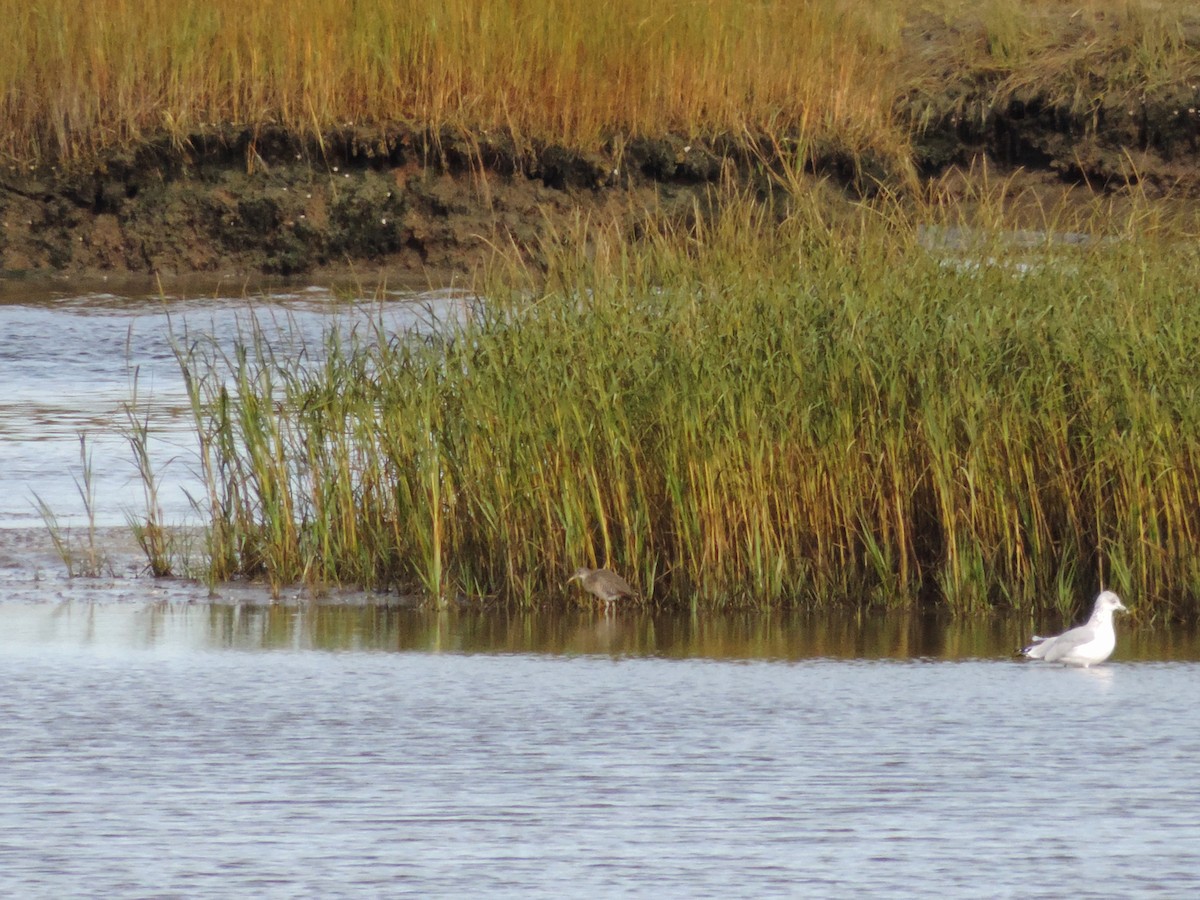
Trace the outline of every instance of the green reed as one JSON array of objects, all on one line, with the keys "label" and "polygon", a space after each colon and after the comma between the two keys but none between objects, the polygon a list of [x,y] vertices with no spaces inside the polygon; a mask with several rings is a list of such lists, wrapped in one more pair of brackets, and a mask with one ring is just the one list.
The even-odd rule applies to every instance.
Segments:
[{"label": "green reed", "polygon": [[73,539],[69,527],[61,524],[53,508],[37,493],[33,492],[34,504],[46,528],[56,553],[65,566],[68,577],[99,577],[107,571],[111,574],[111,563],[99,544],[96,522],[96,495],[92,451],[87,442],[87,434],[80,432],[79,436],[81,476],[73,478],[84,509],[86,521],[86,538],[81,542]]},{"label": "green reed", "polygon": [[159,476],[150,457],[150,443],[152,412],[147,404],[144,408],[138,397],[139,369],[135,368],[131,377],[131,399],[122,406],[125,416],[124,436],[128,442],[143,490],[144,510],[140,516],[130,511],[126,513],[126,521],[147,562],[145,571],[156,577],[166,577],[175,574],[176,562],[182,548],[171,530],[167,527],[159,500]]},{"label": "green reed", "polygon": [[277,357],[258,333],[228,359],[195,342],[180,350],[198,416],[209,495],[214,576],[396,587],[439,599],[493,597],[529,604],[572,600],[562,581],[579,564],[614,566],[656,602],[722,606],[837,602],[906,603],[933,597],[964,613],[994,606],[1068,606],[1104,583],[1155,616],[1194,612],[1200,586],[1200,357],[1193,352],[1200,316],[1191,294],[1198,265],[1192,242],[1150,237],[1030,246],[977,236],[967,249],[936,247],[902,210],[880,207],[831,222],[803,209],[776,221],[754,203],[736,201],[684,231],[663,227],[639,238],[593,223],[543,249],[544,273],[513,264],[494,273],[470,323],[431,334],[333,333],[299,359]]}]

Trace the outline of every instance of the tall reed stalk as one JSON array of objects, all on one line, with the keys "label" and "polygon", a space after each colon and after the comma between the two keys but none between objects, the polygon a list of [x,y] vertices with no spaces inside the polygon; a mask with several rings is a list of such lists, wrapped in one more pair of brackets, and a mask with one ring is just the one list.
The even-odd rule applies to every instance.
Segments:
[{"label": "tall reed stalk", "polygon": [[658,230],[635,241],[614,223],[544,249],[549,272],[534,275],[517,264],[494,274],[469,324],[418,335],[332,333],[297,366],[253,334],[232,358],[216,358],[195,343],[180,357],[193,389],[209,486],[215,572],[264,575],[277,585],[296,580],[395,586],[437,597],[496,596],[530,604],[560,597],[564,575],[580,564],[616,566],[656,601],[712,605],[940,600],[956,610],[1061,605],[1106,584],[1160,616],[1194,612],[1200,592],[1200,374],[1193,349],[1200,315],[1188,292],[1198,273],[1193,243],[1152,238],[1064,242],[1047,233],[1036,247],[978,233],[964,250],[929,249],[928,233],[898,207],[875,209],[833,224],[802,209],[776,223],[751,200],[736,201],[685,231]]},{"label": "tall reed stalk", "polygon": [[150,455],[151,410],[140,408],[138,396],[139,370],[135,368],[131,379],[132,399],[124,405],[126,425],[124,430],[143,489],[144,511],[141,516],[127,511],[126,518],[135,539],[147,560],[147,571],[155,577],[165,577],[174,574],[176,543],[165,522],[158,495],[159,479]]},{"label": "tall reed stalk", "polygon": [[34,503],[46,527],[56,552],[63,563],[69,577],[98,577],[106,571],[111,571],[109,560],[99,545],[96,522],[96,490],[91,450],[88,446],[86,433],[79,433],[81,476],[73,478],[84,508],[86,523],[86,537],[81,545],[71,537],[70,528],[62,525],[52,507],[34,491]]}]

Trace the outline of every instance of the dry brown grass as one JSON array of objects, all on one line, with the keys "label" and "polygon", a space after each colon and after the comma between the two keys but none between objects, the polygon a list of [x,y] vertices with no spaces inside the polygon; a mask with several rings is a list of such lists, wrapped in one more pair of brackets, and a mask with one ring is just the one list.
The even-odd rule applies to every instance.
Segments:
[{"label": "dry brown grass", "polygon": [[801,3],[700,0],[665,5],[655,0],[616,0],[583,4],[565,0],[416,0],[403,4],[365,0],[349,6],[336,0],[205,0],[102,0],[83,6],[65,0],[0,0],[0,151],[20,162],[70,159],[165,133],[180,139],[220,126],[276,123],[310,134],[342,126],[400,122],[470,130],[503,129],[521,140],[552,140],[583,146],[629,134],[766,133],[796,138],[800,145],[904,159],[910,125],[896,121],[897,101],[973,75],[1002,78],[1004,92],[1038,82],[1084,106],[1101,90],[1138,90],[1183,80],[1195,72],[1197,16],[1185,3],[1055,3],[943,0],[909,0],[887,5],[828,0]]},{"label": "dry brown grass", "polygon": [[[904,82],[934,94],[946,81],[965,82],[964,72],[993,85],[987,100],[999,106],[1013,97],[1038,95],[1047,104],[1079,113],[1097,110],[1102,101],[1122,98],[1134,103],[1155,92],[1174,87],[1194,93],[1200,85],[1200,9],[1188,2],[1146,0],[1054,2],[987,0],[980,2],[943,0],[910,17]],[[920,36],[933,36],[933,45],[924,53],[915,52]]]},{"label": "dry brown grass", "polygon": [[0,12],[9,25],[0,45],[0,75],[7,86],[3,96],[4,150],[18,157],[71,154],[165,130],[182,136],[216,123],[278,123],[310,132],[342,125],[401,121],[475,129],[507,129],[516,135],[588,144],[610,134],[782,128],[836,136],[852,144],[869,144],[890,133],[887,71],[877,63],[894,52],[900,20],[854,12],[855,4],[839,2],[746,4],[738,0],[696,0],[667,7],[651,0],[582,4],[560,0],[362,2],[350,7],[335,0],[267,0],[262,3],[101,0],[80,16],[77,4],[54,0],[38,6],[2,0]]}]

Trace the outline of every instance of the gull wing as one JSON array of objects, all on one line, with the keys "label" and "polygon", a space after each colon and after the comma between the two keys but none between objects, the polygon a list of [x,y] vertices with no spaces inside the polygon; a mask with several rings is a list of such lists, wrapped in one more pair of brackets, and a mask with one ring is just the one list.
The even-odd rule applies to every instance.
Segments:
[{"label": "gull wing", "polygon": [[1040,655],[1034,658],[1040,658],[1050,662],[1056,661],[1066,656],[1074,649],[1090,642],[1096,637],[1096,627],[1089,623],[1069,630],[1058,636],[1044,642],[1034,649],[1041,651]]}]

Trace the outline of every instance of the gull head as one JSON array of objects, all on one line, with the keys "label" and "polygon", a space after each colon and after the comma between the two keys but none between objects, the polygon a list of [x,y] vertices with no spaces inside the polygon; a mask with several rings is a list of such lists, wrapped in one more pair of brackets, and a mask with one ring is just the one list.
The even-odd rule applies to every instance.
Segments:
[{"label": "gull head", "polygon": [[1094,610],[1095,613],[1105,612],[1128,611],[1117,594],[1111,591],[1105,590],[1096,599]]}]

